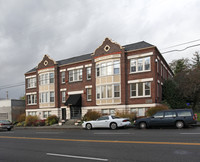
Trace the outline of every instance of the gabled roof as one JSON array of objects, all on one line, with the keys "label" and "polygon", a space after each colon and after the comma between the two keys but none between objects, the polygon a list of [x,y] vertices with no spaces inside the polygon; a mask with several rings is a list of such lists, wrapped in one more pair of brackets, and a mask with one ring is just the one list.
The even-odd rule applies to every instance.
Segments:
[{"label": "gabled roof", "polygon": [[[58,64],[58,66],[67,64],[71,64],[71,63],[83,61],[92,59],[91,54],[93,53],[89,53],[89,54],[82,55],[75,57],[70,58],[58,61],[55,62]],[[129,51],[141,49],[151,47],[155,47],[155,46],[148,43],[144,41],[139,42],[135,43],[122,46],[123,47],[125,48],[125,51]],[[34,72],[36,71],[36,67],[27,72],[28,73]]]}]

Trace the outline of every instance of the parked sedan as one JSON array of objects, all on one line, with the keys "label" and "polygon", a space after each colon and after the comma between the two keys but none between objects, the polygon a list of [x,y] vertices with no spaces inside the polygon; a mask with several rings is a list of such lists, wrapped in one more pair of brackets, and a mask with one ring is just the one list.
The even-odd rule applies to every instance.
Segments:
[{"label": "parked sedan", "polygon": [[98,119],[93,121],[89,121],[83,122],[82,127],[87,129],[89,130],[93,128],[106,128],[117,129],[119,127],[125,127],[131,124],[129,120],[130,119],[124,118],[120,118],[115,116],[111,116],[112,115],[108,116],[103,116],[99,118]]},{"label": "parked sedan", "polygon": [[7,129],[9,132],[13,127],[12,123],[8,120],[0,120],[0,129]]}]

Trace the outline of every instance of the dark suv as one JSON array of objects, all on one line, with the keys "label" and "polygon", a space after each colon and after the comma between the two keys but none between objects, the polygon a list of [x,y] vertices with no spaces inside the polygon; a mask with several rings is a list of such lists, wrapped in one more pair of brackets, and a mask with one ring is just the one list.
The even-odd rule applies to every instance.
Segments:
[{"label": "dark suv", "polygon": [[179,129],[192,124],[196,124],[197,120],[192,110],[193,109],[174,109],[172,110],[168,110],[160,111],[155,114],[151,117],[147,118],[143,118],[135,120],[134,122],[134,126],[135,126],[142,129],[149,127],[158,126],[175,126]]}]

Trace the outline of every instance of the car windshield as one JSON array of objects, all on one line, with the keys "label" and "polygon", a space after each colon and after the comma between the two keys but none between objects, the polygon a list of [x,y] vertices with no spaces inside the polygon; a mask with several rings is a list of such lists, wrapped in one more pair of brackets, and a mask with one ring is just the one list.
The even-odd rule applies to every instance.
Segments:
[{"label": "car windshield", "polygon": [[157,118],[163,118],[164,112],[158,112],[152,117]]},{"label": "car windshield", "polygon": [[10,121],[6,120],[0,120],[0,123],[10,123]]}]

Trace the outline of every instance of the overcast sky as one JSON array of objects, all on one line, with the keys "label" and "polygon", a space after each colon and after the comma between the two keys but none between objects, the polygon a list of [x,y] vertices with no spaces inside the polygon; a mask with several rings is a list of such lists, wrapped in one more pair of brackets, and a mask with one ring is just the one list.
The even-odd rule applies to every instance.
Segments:
[{"label": "overcast sky", "polygon": [[[141,41],[145,41],[158,47],[161,52],[176,49],[183,49],[188,46],[196,44],[200,44],[200,41],[171,48],[166,48],[171,46],[191,41],[200,39],[200,0],[107,0],[0,0],[0,98],[6,98],[6,92],[8,90],[9,98],[16,99],[25,94],[24,86],[4,89],[1,88],[24,83],[24,73],[35,67],[42,59],[44,54],[48,54],[55,61],[64,59],[93,52],[96,48],[100,46],[103,40],[108,37],[122,45],[133,43]],[[191,58],[195,51],[200,51],[200,46],[180,52],[167,53],[163,55],[169,64],[173,59],[187,58]]]}]

